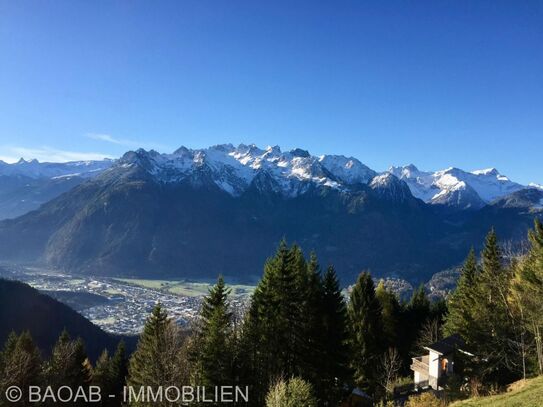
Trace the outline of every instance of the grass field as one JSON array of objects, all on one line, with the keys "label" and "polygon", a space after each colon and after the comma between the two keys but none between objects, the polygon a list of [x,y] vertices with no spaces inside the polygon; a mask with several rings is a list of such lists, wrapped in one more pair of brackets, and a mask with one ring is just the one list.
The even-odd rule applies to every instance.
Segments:
[{"label": "grass field", "polygon": [[[114,280],[124,283],[146,288],[158,290],[183,296],[198,297],[206,295],[213,282],[203,282],[184,280],[163,280],[141,279],[118,278]],[[227,283],[228,287],[231,288],[232,295],[237,296],[250,295],[254,291],[255,287],[250,285],[232,284],[233,285]]]},{"label": "grass field", "polygon": [[517,382],[510,386],[510,391],[494,396],[469,399],[451,404],[450,407],[539,407],[543,406],[543,377],[539,377],[537,378],[528,380],[525,382]]}]

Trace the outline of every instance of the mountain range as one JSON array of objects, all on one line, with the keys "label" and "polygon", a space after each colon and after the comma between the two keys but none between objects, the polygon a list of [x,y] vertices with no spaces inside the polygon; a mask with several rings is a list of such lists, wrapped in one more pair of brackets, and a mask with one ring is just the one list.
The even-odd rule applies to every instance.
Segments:
[{"label": "mountain range", "polygon": [[113,160],[89,161],[58,163],[41,163],[34,159],[27,161],[21,159],[17,163],[8,164],[0,160],[0,219],[14,218],[37,208],[44,203],[71,189],[85,180],[99,174],[113,164]]},{"label": "mountain range", "polygon": [[[52,199],[43,198],[42,206],[19,217],[0,222],[0,257],[14,261],[35,261],[71,271],[101,274],[191,277],[212,277],[219,273],[247,280],[259,276],[264,259],[270,255],[281,238],[298,242],[306,251],[314,250],[324,264],[334,263],[343,279],[352,279],[361,269],[368,268],[379,276],[398,276],[414,282],[426,279],[434,273],[459,263],[471,245],[478,246],[488,229],[494,226],[504,239],[521,240],[532,220],[543,212],[543,188],[536,185],[523,186],[510,180],[494,169],[469,172],[454,168],[432,173],[419,171],[415,166],[393,167],[379,174],[355,158],[335,155],[314,156],[301,149],[284,152],[277,146],[261,149],[254,145],[234,146],[227,144],[203,149],[181,148],[170,154],[141,150],[128,152],[116,161],[58,164],[27,162],[0,165],[0,179],[19,177],[42,181],[45,185],[54,180],[74,180]],[[10,199],[16,200],[16,193],[10,193]],[[4,187],[3,182],[0,186],[0,198]]]}]

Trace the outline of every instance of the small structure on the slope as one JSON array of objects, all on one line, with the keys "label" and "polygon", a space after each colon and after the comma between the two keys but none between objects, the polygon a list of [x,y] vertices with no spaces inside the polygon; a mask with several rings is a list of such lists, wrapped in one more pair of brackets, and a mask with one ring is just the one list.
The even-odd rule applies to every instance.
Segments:
[{"label": "small structure on the slope", "polygon": [[421,389],[429,387],[435,390],[440,390],[443,386],[446,380],[454,371],[454,358],[455,354],[464,344],[463,340],[457,333],[423,348],[428,350],[428,354],[422,356],[416,357],[412,359],[411,369],[414,373],[414,380],[415,388]]}]

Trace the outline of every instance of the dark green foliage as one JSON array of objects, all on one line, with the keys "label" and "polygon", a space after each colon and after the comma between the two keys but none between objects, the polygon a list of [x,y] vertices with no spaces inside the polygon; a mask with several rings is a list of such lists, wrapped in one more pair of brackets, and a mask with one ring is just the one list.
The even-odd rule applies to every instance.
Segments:
[{"label": "dark green foliage", "polygon": [[18,403],[10,403],[10,405],[31,405],[27,402],[28,398],[28,394],[27,390],[30,385],[37,385],[41,384],[41,360],[39,352],[32,339],[29,333],[25,331],[19,337],[13,333],[9,336],[1,355],[0,372],[0,400],[4,397],[4,393],[7,388],[11,386],[16,386],[23,390],[23,395],[22,400]]},{"label": "dark green foliage", "polygon": [[[92,384],[100,387],[102,396],[101,404],[104,406],[115,406],[120,404],[127,374],[128,359],[126,358],[124,342],[120,342],[114,355],[110,357],[106,349],[99,357],[93,370]],[[116,397],[109,397],[109,395],[116,395]]]},{"label": "dark green foliage", "polygon": [[315,387],[316,393],[320,400],[331,406],[336,405],[344,394],[344,385],[350,382],[351,372],[349,368],[350,349],[348,345],[348,330],[347,309],[337,276],[333,267],[329,266],[323,277],[322,286],[323,291],[320,309],[322,309],[321,345],[322,353],[315,356],[318,363],[319,369]]},{"label": "dark green foliage", "polygon": [[381,306],[375,294],[375,289],[373,281],[368,272],[363,272],[359,276],[357,281],[352,290],[348,307],[349,322],[351,331],[350,338],[350,342],[352,353],[352,367],[354,371],[354,380],[357,386],[372,393],[377,388],[377,378],[376,365],[378,360],[384,349],[382,340],[383,330],[381,319]]},{"label": "dark green foliage", "polygon": [[63,331],[53,349],[50,358],[45,367],[44,374],[45,382],[55,388],[62,386],[68,386],[75,391],[80,386],[84,386],[89,384],[91,380],[91,374],[83,341],[79,338],[75,340],[71,339],[67,331]]},{"label": "dark green foliage", "polygon": [[[188,384],[186,354],[184,350],[184,341],[175,323],[168,318],[166,311],[158,304],[154,308],[144,327],[136,349],[131,358],[129,364],[128,384],[134,387],[137,393],[139,386],[148,386],[156,390],[160,386],[166,387],[171,386],[180,386]],[[161,405],[159,402],[154,405]]]},{"label": "dark green foliage", "polygon": [[382,312],[383,339],[386,343],[386,348],[392,347],[396,347],[398,343],[400,335],[399,328],[400,328],[399,324],[402,317],[402,309],[396,295],[390,291],[386,289],[383,281],[380,281],[376,289],[376,296],[380,304]]},{"label": "dark green foliage", "polygon": [[295,245],[289,248],[283,240],[274,256],[265,263],[263,278],[256,289],[242,331],[240,343],[241,356],[244,366],[241,383],[246,380],[253,384],[254,405],[262,405],[270,385],[282,377],[300,377],[312,384],[322,405],[337,403],[349,374],[347,367],[348,353],[346,341],[346,308],[335,272],[331,267],[322,278],[316,255],[312,254],[307,262],[300,248]]},{"label": "dark green foliage", "polygon": [[446,320],[445,331],[447,335],[457,333],[466,338],[470,337],[470,333],[474,328],[475,313],[477,312],[475,303],[477,296],[477,281],[479,273],[479,269],[475,253],[472,247],[463,266],[458,284],[456,289],[449,299],[448,305],[449,313]]},{"label": "dark green foliage", "polygon": [[263,278],[257,287],[253,296],[245,331],[246,347],[249,352],[248,359],[251,363],[250,369],[253,373],[255,391],[261,402],[270,383],[278,378],[283,376],[288,377],[302,374],[301,351],[304,347],[302,333],[302,303],[298,283],[302,278],[295,273],[300,270],[295,268],[301,264],[296,257],[296,250],[289,250],[285,241],[282,241],[274,257],[268,260],[265,265]]},{"label": "dark green foliage", "polygon": [[231,290],[227,288],[221,275],[215,286],[210,289],[208,295],[204,298],[200,316],[200,320],[196,327],[191,352],[194,363],[193,381],[200,386],[211,386],[232,385],[234,381],[234,344],[232,314],[229,309],[228,296]]}]

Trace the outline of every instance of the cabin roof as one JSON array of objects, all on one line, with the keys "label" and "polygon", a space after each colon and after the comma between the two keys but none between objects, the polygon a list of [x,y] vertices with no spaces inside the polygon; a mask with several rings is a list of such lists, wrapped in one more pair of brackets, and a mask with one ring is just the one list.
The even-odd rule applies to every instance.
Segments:
[{"label": "cabin roof", "polygon": [[454,350],[465,345],[463,339],[458,334],[454,334],[438,341],[430,345],[425,347],[425,349],[436,352],[441,355],[451,354]]}]

